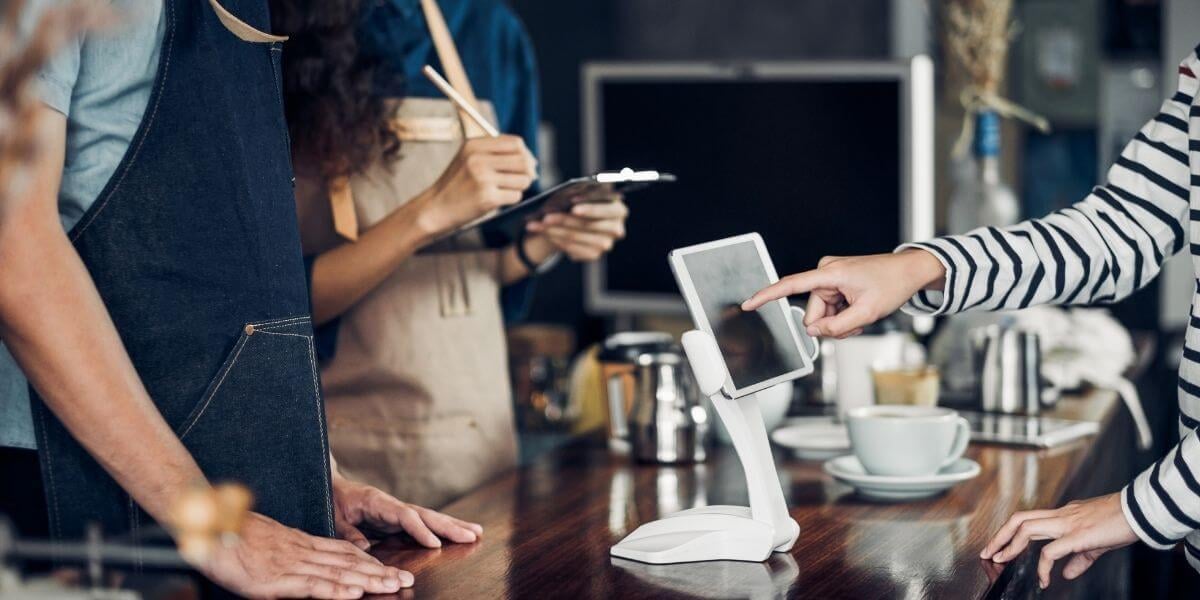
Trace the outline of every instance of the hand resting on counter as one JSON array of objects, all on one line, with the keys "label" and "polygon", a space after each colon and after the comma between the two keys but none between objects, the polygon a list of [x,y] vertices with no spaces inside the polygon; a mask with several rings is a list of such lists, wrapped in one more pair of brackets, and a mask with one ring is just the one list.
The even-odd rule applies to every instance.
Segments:
[{"label": "hand resting on counter", "polygon": [[349,480],[338,472],[336,462],[331,458],[335,533],[340,539],[330,539],[311,535],[283,525],[261,514],[250,513],[235,545],[219,547],[205,563],[196,566],[217,584],[243,596],[258,598],[292,598],[355,599],[367,594],[389,594],[414,585],[412,573],[387,566],[365,552],[371,545],[364,530],[379,536],[405,532],[426,548],[441,547],[441,537],[457,543],[474,543],[482,534],[482,527],[424,508],[404,503],[374,487]]},{"label": "hand resting on counter", "polygon": [[1052,567],[1057,560],[1070,557],[1063,568],[1063,578],[1070,580],[1079,577],[1105,552],[1126,546],[1138,541],[1138,537],[1130,527],[1122,511],[1120,493],[1115,493],[1083,501],[1072,502],[1058,509],[1017,512],[997,531],[981,553],[980,558],[998,563],[1008,563],[1028,547],[1030,540],[1053,540],[1042,548],[1038,564],[1038,576],[1041,589],[1049,586]]},{"label": "hand resting on counter", "polygon": [[197,567],[215,583],[242,596],[256,598],[294,598],[351,599],[360,598],[366,593],[392,593],[413,584],[413,576],[398,569],[386,566],[349,542],[314,536],[283,525],[261,514],[250,513],[235,545],[219,545],[208,560]]},{"label": "hand resting on counter", "polygon": [[474,543],[484,532],[480,525],[464,521],[426,508],[405,503],[372,486],[352,481],[339,474],[333,480],[335,532],[338,536],[363,550],[368,549],[371,544],[365,532],[381,536],[401,533],[406,533],[418,543],[428,548],[441,547],[443,538],[455,543]]}]

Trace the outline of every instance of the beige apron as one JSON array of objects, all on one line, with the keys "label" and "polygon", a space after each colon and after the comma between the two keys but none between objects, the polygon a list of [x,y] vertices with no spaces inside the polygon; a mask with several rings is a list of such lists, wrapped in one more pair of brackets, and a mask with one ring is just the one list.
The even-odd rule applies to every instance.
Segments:
[{"label": "beige apron", "polygon": [[[436,507],[451,501],[515,465],[517,448],[500,295],[500,251],[483,249],[479,239],[459,239],[454,244],[410,257],[381,284],[342,316],[335,355],[322,369],[331,447],[342,471],[353,478],[374,485],[407,502]],[[358,225],[367,229],[434,183],[452,161],[462,144],[463,126],[454,104],[442,99],[406,98],[394,110],[394,124],[402,142],[399,157],[388,164],[379,163],[349,180]],[[479,102],[480,111],[495,123],[491,104]],[[457,62],[457,57],[442,57],[442,63]]]}]

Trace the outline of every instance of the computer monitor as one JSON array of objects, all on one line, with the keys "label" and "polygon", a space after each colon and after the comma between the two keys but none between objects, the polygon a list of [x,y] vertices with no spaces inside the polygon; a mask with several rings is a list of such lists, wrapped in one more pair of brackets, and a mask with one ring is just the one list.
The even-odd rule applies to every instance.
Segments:
[{"label": "computer monitor", "polygon": [[760,232],[781,275],[813,268],[821,256],[889,252],[901,242],[933,236],[933,82],[931,61],[925,56],[902,62],[768,62],[731,65],[707,63],[589,63],[583,69],[583,158],[586,172],[627,168],[667,171],[679,180],[631,194],[627,235],[604,259],[589,265],[584,273],[588,311],[598,314],[684,313],[684,307],[665,258],[671,249],[748,232]]}]

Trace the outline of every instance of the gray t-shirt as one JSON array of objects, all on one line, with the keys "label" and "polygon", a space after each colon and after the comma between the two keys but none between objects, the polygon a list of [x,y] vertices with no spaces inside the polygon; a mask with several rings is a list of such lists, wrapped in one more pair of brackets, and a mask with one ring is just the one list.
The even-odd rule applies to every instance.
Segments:
[{"label": "gray t-shirt", "polygon": [[[73,227],[100,194],[128,149],[145,111],[156,75],[165,25],[162,0],[109,0],[122,16],[122,24],[111,31],[88,34],[72,42],[52,59],[39,75],[39,91],[42,102],[67,116],[65,159],[58,204],[60,219],[65,230]],[[36,448],[29,403],[27,383],[5,348],[0,344],[0,446]],[[30,0],[22,18],[25,31],[30,31],[38,16],[49,7],[62,4],[65,0]]]}]

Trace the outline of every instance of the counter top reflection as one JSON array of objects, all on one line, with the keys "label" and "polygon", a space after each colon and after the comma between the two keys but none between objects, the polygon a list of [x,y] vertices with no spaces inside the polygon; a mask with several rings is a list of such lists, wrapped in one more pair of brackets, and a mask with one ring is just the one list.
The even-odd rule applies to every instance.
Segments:
[{"label": "counter top reflection", "polygon": [[[529,466],[505,475],[444,509],[447,513],[484,524],[485,537],[475,544],[426,551],[396,538],[376,546],[375,554],[389,564],[413,571],[418,584],[401,596],[429,598],[775,598],[975,598],[1008,595],[1032,583],[1029,561],[1019,561],[1002,574],[987,571],[977,556],[987,537],[1015,510],[1056,505],[1082,495],[1117,490],[1126,475],[1112,467],[1108,451],[1130,454],[1115,395],[1100,392],[1063,399],[1053,416],[1100,421],[1101,434],[1048,451],[973,444],[966,454],[981,464],[981,475],[933,499],[899,504],[877,504],[862,499],[824,473],[819,462],[791,460],[775,449],[792,515],[801,526],[801,536],[791,552],[774,554],[766,563],[711,562],[658,567],[609,557],[609,547],[641,524],[672,512],[704,504],[743,504],[747,502],[740,466],[729,449],[717,450],[705,464],[670,467],[633,464],[628,458],[611,454],[600,442],[585,440],[545,456]],[[1104,570],[1104,558],[1093,570]]]}]

